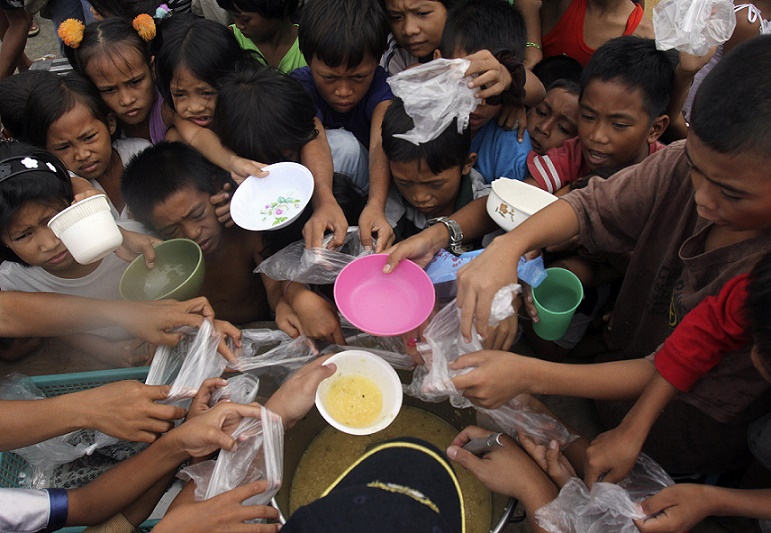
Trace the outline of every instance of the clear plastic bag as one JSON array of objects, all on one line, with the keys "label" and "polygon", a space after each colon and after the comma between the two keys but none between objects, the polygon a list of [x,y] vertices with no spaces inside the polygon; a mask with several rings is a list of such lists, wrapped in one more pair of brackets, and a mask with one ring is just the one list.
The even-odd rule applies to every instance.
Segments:
[{"label": "clear plastic bag", "polygon": [[156,385],[172,383],[168,398],[162,402],[175,404],[193,397],[206,379],[221,376],[228,362],[217,352],[221,338],[210,321],[205,320],[194,336],[185,335],[177,346],[163,350],[153,359],[146,383]]},{"label": "clear plastic bag", "polygon": [[179,342],[174,346],[158,346],[152,361],[145,383],[149,385],[164,385],[171,384],[177,376],[196,336],[198,332],[197,328],[189,327],[185,327],[178,330],[182,335]]},{"label": "clear plastic bag", "polygon": [[701,56],[705,55],[711,47],[725,43],[731,36],[736,26],[736,19],[733,2],[729,0],[663,0],[653,8],[653,21],[656,44],[659,50],[674,49],[694,55]]},{"label": "clear plastic bag", "polygon": [[388,82],[394,95],[403,101],[406,113],[413,119],[414,128],[406,133],[394,135],[417,145],[428,142],[436,138],[457,118],[457,130],[460,134],[469,124],[469,115],[482,101],[474,96],[476,91],[467,86],[469,79],[464,75],[470,65],[470,61],[463,59],[444,59],[440,58],[406,70],[388,78]]},{"label": "clear plastic bag", "polygon": [[[91,455],[99,445],[106,445],[116,440],[101,433],[91,430],[80,430],[49,439],[36,444],[21,448],[12,451],[26,460],[32,466],[32,476],[24,480],[27,487],[41,488],[47,486],[56,467],[66,464],[86,455]],[[28,401],[44,399],[45,396],[29,377],[16,373],[11,373],[0,380],[0,400],[21,400]],[[102,436],[98,441],[97,435]]]},{"label": "clear plastic bag", "polygon": [[[488,416],[505,432],[516,439],[518,432],[527,435],[540,443],[547,443],[551,440],[557,440],[563,447],[576,438],[561,422],[545,414],[535,412],[516,398],[494,411],[475,406],[456,389],[451,379],[457,376],[470,372],[474,369],[451,370],[448,365],[462,355],[483,349],[477,333],[472,328],[472,342],[466,343],[460,332],[460,312],[454,301],[443,307],[423,332],[427,342],[418,344],[417,348],[426,363],[415,368],[412,383],[403,389],[406,394],[427,402],[438,402],[448,399],[452,405],[458,408],[473,407]],[[510,292],[512,286],[503,287]]]},{"label": "clear plastic bag", "polygon": [[412,383],[405,387],[405,393],[424,401],[439,402],[448,399],[453,406],[460,408],[470,407],[471,403],[459,393],[451,381],[453,377],[469,372],[471,368],[458,371],[450,370],[448,365],[462,355],[483,349],[477,333],[472,330],[472,341],[467,344],[460,332],[460,312],[454,300],[438,312],[424,331],[425,343],[418,343],[417,348],[425,363],[415,369]]},{"label": "clear plastic bag", "polygon": [[476,407],[479,412],[487,416],[503,431],[516,439],[519,433],[526,435],[539,444],[547,445],[550,441],[555,440],[563,448],[576,439],[578,435],[573,434],[558,420],[546,414],[533,411],[528,405],[520,400],[518,396],[496,409],[492,410]]},{"label": "clear plastic bag", "polygon": [[238,352],[235,360],[229,362],[228,366],[233,369],[242,372],[248,371],[253,374],[260,375],[267,373],[277,378],[278,382],[282,383],[290,374],[315,358],[318,354],[318,350],[312,340],[304,336],[300,336],[294,339],[282,333],[285,337],[285,341],[270,349],[263,352],[258,348],[263,345],[259,341],[255,342],[242,338],[242,350]]},{"label": "clear plastic bag", "polygon": [[260,419],[245,418],[232,435],[237,443],[230,451],[221,451],[216,461],[208,461],[185,469],[178,475],[183,479],[191,479],[196,483],[195,496],[197,501],[208,499],[248,483],[264,479],[268,481],[266,491],[244,501],[244,505],[267,505],[281,486],[283,469],[283,450],[284,436],[283,423],[280,416],[262,406]]},{"label": "clear plastic bag", "polygon": [[411,357],[406,354],[406,350],[403,342],[400,337],[377,337],[364,333],[361,333],[346,337],[346,345],[330,344],[321,351],[321,355],[337,353],[342,351],[354,349],[362,349],[377,355],[381,357],[396,369],[407,370],[411,370],[415,368],[415,364]]},{"label": "clear plastic bag", "polygon": [[348,228],[343,245],[332,250],[326,248],[333,237],[331,234],[326,236],[321,248],[306,248],[303,240],[291,244],[260,263],[254,272],[264,274],[274,280],[289,280],[306,284],[332,284],[344,267],[358,257],[371,253],[364,250],[359,236],[358,227],[352,226]]},{"label": "clear plastic bag", "polygon": [[214,390],[209,403],[210,407],[215,406],[218,402],[226,400],[234,403],[245,404],[253,403],[259,391],[259,378],[246,374],[240,374],[227,379],[227,385]]},{"label": "clear plastic bag", "polygon": [[645,518],[640,503],[646,498],[675,483],[662,468],[645,454],[641,454],[632,472],[618,484],[601,482],[595,483],[590,492],[580,478],[572,478],[561,490],[557,498],[535,512],[535,519],[539,526],[552,533],[635,533],[639,531],[631,520]]}]

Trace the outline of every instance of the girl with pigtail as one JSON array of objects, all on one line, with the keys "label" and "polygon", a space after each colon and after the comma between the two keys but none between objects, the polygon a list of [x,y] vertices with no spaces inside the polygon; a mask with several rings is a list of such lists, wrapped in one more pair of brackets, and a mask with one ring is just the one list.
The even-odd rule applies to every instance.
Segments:
[{"label": "girl with pigtail", "polygon": [[119,129],[123,136],[143,138],[155,143],[162,141],[170,128],[179,126],[177,131],[183,140],[203,153],[210,161],[227,170],[238,181],[249,175],[263,176],[262,164],[239,157],[223,147],[216,135],[206,129],[180,117],[163,99],[155,87],[151,64],[152,57],[161,40],[156,21],[167,17],[169,12],[159,7],[157,20],[147,14],[139,14],[131,23],[119,17],[108,18],[85,26],[79,21],[70,18],[60,25],[58,32],[64,43],[67,56],[74,69],[89,78],[97,88],[105,102],[115,114]]}]

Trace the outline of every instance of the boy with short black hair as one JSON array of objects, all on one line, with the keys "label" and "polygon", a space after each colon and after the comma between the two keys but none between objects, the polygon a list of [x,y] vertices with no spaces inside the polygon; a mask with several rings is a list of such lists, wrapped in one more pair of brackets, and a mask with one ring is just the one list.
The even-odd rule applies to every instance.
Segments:
[{"label": "boy with short black hair", "polygon": [[[526,37],[525,22],[519,10],[504,0],[481,0],[462,4],[450,10],[444,27],[438,55],[448,59],[465,57],[481,50],[488,50],[494,53],[506,50],[517,60],[524,56]],[[527,174],[526,160],[531,148],[529,134],[525,131],[523,142],[518,142],[518,131],[505,129],[496,123],[503,107],[502,102],[493,103],[492,99],[481,102],[470,115],[471,151],[478,155],[474,168],[481,173],[487,183],[501,177],[522,180]],[[520,88],[525,84],[525,67],[520,64],[518,68]]]},{"label": "boy with short black hair", "polygon": [[291,76],[300,81],[316,105],[318,117],[324,126],[332,153],[335,171],[349,176],[360,191],[368,195],[368,202],[359,220],[362,243],[370,247],[372,235],[377,234],[377,250],[381,249],[391,241],[393,234],[384,214],[389,182],[387,161],[382,151],[380,129],[384,113],[393,96],[386,80],[387,74],[377,63],[386,47],[388,25],[382,5],[378,0],[314,0],[303,7],[298,35],[300,47],[309,66],[292,72]]},{"label": "boy with short black hair", "polygon": [[[591,180],[586,188],[574,191],[536,214],[509,233],[494,240],[483,253],[458,273],[459,293],[464,293],[462,332],[468,336],[474,316],[479,331],[484,335],[493,294],[501,287],[517,281],[515,265],[524,252],[554,245],[578,236],[589,252],[632,253],[609,327],[604,332],[607,353],[602,359],[643,357],[655,351],[687,314],[707,297],[716,295],[730,279],[749,271],[771,247],[771,179],[767,171],[771,155],[771,137],[766,129],[771,117],[766,95],[771,88],[767,73],[771,65],[771,36],[759,36],[733,49],[704,80],[696,96],[688,139],[675,143],[637,165],[623,170],[607,180]],[[747,458],[746,425],[766,407],[768,384],[752,368],[749,345],[727,355],[686,393],[679,394],[661,413],[648,436],[653,458],[672,472],[721,472],[741,466]],[[480,399],[479,384],[486,382],[485,398],[506,397],[522,391],[512,382],[529,373],[521,368],[501,371],[503,354],[490,354],[489,362],[473,361],[476,368],[463,376],[464,383],[455,385]],[[597,405],[605,426],[616,427],[631,407],[625,402],[603,402]],[[732,84],[731,98],[725,97],[725,86]]]},{"label": "boy with short black hair", "polygon": [[162,142],[144,151],[129,162],[122,179],[121,190],[127,206],[135,219],[155,228],[161,238],[186,238],[196,241],[203,251],[205,262],[205,275],[200,294],[208,298],[218,317],[239,324],[268,319],[270,310],[263,281],[253,271],[263,258],[265,247],[261,233],[246,231],[237,227],[226,227],[218,220],[209,197],[220,189],[227,175],[210,163],[195,149],[183,143]]},{"label": "boy with short black hair", "polygon": [[610,40],[598,49],[582,72],[579,105],[578,137],[565,142],[561,148],[552,149],[542,156],[532,153],[528,157],[527,163],[530,176],[528,182],[552,193],[557,193],[574,181],[600,168],[623,168],[636,164],[663,147],[657,140],[667,127],[670,118],[665,114],[672,89],[676,58],[672,53],[657,50],[653,40],[630,36]]},{"label": "boy with short black hair", "polygon": [[482,176],[472,168],[476,160],[476,154],[470,152],[471,138],[470,128],[465,128],[461,134],[457,130],[456,119],[433,140],[418,145],[396,136],[414,129],[414,121],[406,112],[402,100],[397,97],[392,102],[383,119],[383,148],[387,158],[395,189],[391,190],[387,206],[387,217],[394,228],[397,238],[401,239],[414,235],[426,227],[430,219],[450,215],[474,199],[485,195],[490,191],[486,187]]}]

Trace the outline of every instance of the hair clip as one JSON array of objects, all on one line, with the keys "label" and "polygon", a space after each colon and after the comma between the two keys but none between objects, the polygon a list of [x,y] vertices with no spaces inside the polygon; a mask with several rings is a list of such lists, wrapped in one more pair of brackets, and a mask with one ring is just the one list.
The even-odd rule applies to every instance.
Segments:
[{"label": "hair clip", "polygon": [[84,37],[85,25],[79,20],[72,18],[70,18],[65,20],[59,25],[57,33],[64,44],[69,47],[75,49],[79,47]]},{"label": "hair clip", "polygon": [[173,11],[168,7],[168,5],[164,3],[159,6],[156,10],[153,18],[159,21],[171,16]]},{"label": "hair clip", "polygon": [[146,42],[151,41],[156,35],[156,26],[152,17],[145,13],[137,15],[133,20],[132,23],[133,28],[137,31],[140,37]]}]

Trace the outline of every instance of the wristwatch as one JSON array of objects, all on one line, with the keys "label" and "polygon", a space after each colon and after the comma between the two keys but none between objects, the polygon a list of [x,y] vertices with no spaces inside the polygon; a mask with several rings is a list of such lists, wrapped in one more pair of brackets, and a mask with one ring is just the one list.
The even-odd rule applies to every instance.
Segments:
[{"label": "wristwatch", "polygon": [[445,216],[441,217],[434,218],[427,220],[427,228],[439,223],[443,224],[448,230],[450,239],[448,248],[450,252],[458,256],[466,251],[462,245],[463,237],[463,233],[461,228],[457,222]]}]

